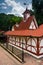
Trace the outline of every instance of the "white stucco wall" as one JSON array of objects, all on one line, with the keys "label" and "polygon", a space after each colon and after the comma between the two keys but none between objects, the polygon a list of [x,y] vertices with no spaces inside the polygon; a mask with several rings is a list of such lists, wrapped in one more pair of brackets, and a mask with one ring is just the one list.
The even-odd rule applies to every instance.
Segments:
[{"label": "white stucco wall", "polygon": [[43,48],[41,48],[40,53],[43,53]]},{"label": "white stucco wall", "polygon": [[28,19],[30,16],[31,15],[27,13],[26,15],[26,19]]},{"label": "white stucco wall", "polygon": [[[41,39],[40,42],[40,47],[42,47],[43,45],[43,39]],[[41,48],[40,53],[43,53],[43,48]]]},{"label": "white stucco wall", "polygon": [[25,38],[23,38],[23,43],[26,43]]},{"label": "white stucco wall", "polygon": [[36,27],[34,23],[34,21],[32,21],[30,25],[29,29],[36,29]]},{"label": "white stucco wall", "polygon": [[40,46],[43,46],[43,38],[40,42]]},{"label": "white stucco wall", "polygon": [[31,51],[31,47],[29,47],[31,46],[27,47],[27,50]]},{"label": "white stucco wall", "polygon": [[19,41],[19,37],[16,37],[16,41],[20,42]]},{"label": "white stucco wall", "polygon": [[37,40],[38,39],[34,38],[32,40],[32,46],[36,46],[37,44]]},{"label": "white stucco wall", "polygon": [[22,38],[20,38],[20,42],[22,43]]},{"label": "white stucco wall", "polygon": [[32,46],[32,52],[36,53],[36,51]]},{"label": "white stucco wall", "polygon": [[14,35],[12,39],[15,41],[15,38]]},{"label": "white stucco wall", "polygon": [[[32,52],[36,53],[37,50],[37,48],[34,49],[33,47],[30,46],[28,47],[28,45],[27,45],[27,49],[26,52],[28,52],[29,53],[29,51],[31,51],[32,50]],[[32,46],[36,46],[37,43],[37,38],[34,38],[35,39],[35,41],[32,39]],[[12,42],[13,39],[15,39],[15,37],[14,38],[12,37],[9,38],[9,45],[10,43],[15,44],[15,42],[14,41]],[[43,39],[39,39],[39,42],[40,42],[40,47],[43,46]],[[22,47],[22,38],[24,43],[25,42],[25,38],[23,38],[21,37],[21,39],[20,42],[21,42],[21,44],[20,47]],[[29,39],[29,37],[26,38],[28,39],[27,44],[31,45],[31,40]],[[41,48],[41,50],[39,49],[40,50],[40,54],[43,53],[43,48]],[[18,45],[16,47],[19,46],[20,43],[19,42],[16,42],[16,45]],[[23,48],[25,49],[26,48],[25,44]],[[19,37],[17,37],[19,39]],[[21,50],[22,48],[20,48]],[[28,49],[29,51],[27,51]],[[18,40],[17,41],[18,41]],[[15,45],[14,45],[15,46]],[[19,47],[18,47],[19,48]],[[35,50],[36,49],[36,50]],[[30,53],[31,53],[31,52]]]},{"label": "white stucco wall", "polygon": [[19,46],[19,42],[16,42],[16,45]]},{"label": "white stucco wall", "polygon": [[[34,38],[32,40],[32,46],[35,46],[37,45],[37,40],[38,39]],[[37,48],[33,49],[35,48],[32,47],[32,52],[36,53]],[[36,49],[36,50],[35,51],[35,49]]]},{"label": "white stucco wall", "polygon": [[35,38],[30,38],[27,42],[28,45],[32,45],[30,46],[27,46],[27,50],[30,50],[30,52],[32,48],[32,52],[36,53],[36,49],[35,51],[36,47],[35,49],[32,47],[31,46],[36,46],[37,44],[37,39]]},{"label": "white stucco wall", "polygon": [[12,43],[13,44],[15,44],[14,40]]},{"label": "white stucco wall", "polygon": [[24,43],[23,48],[25,49],[26,48]]},{"label": "white stucco wall", "polygon": [[22,44],[19,46],[22,47]]},{"label": "white stucco wall", "polygon": [[27,42],[27,44],[31,45],[31,41],[30,38]]}]

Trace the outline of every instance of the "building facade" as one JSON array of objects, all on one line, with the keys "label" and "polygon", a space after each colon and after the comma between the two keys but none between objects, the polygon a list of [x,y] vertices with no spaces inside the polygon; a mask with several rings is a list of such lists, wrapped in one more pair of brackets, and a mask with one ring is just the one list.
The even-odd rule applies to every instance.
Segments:
[{"label": "building facade", "polygon": [[37,20],[36,22],[35,16],[31,15],[31,12],[26,8],[25,12],[23,13],[23,17],[24,15],[22,22],[21,20],[20,24],[16,23],[12,28],[12,30],[5,33],[6,36],[7,34],[8,40],[8,44],[13,45],[17,48],[21,50],[22,48],[22,42],[23,44],[23,48],[24,52],[28,53],[33,56],[37,58],[43,57],[43,32],[42,28],[43,30],[43,25],[42,25],[38,27]]}]

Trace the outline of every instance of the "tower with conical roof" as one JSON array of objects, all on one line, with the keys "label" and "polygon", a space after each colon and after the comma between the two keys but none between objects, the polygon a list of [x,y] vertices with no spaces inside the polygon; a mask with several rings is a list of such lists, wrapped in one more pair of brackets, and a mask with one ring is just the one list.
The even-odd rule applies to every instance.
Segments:
[{"label": "tower with conical roof", "polygon": [[27,6],[26,9],[23,14],[24,19],[25,21],[29,18],[31,14],[30,10],[28,10]]},{"label": "tower with conical roof", "polygon": [[28,8],[29,3],[28,5],[26,0],[26,3],[23,4],[26,6],[26,9],[23,13],[23,18],[25,22],[29,17],[30,17],[31,13],[29,9]]}]

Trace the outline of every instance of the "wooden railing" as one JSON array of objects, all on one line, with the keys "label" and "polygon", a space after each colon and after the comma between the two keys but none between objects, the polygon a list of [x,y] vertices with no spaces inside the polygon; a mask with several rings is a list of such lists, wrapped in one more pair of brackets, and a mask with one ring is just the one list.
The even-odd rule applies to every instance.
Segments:
[{"label": "wooden railing", "polygon": [[10,45],[8,44],[7,46],[7,43],[2,44],[4,43],[0,43],[0,47],[1,46],[6,50],[13,56],[19,61],[22,62],[22,50],[20,50],[16,48],[12,45]]}]

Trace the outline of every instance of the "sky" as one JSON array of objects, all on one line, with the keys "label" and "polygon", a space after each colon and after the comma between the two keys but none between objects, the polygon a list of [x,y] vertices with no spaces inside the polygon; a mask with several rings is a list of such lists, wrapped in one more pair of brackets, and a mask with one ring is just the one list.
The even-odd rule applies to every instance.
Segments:
[{"label": "sky", "polygon": [[13,14],[19,16],[24,16],[22,14],[25,10],[26,9],[26,5],[24,5],[25,1],[28,5],[27,4],[28,9],[31,9],[32,11],[32,0],[0,0],[0,13],[11,14]]}]

